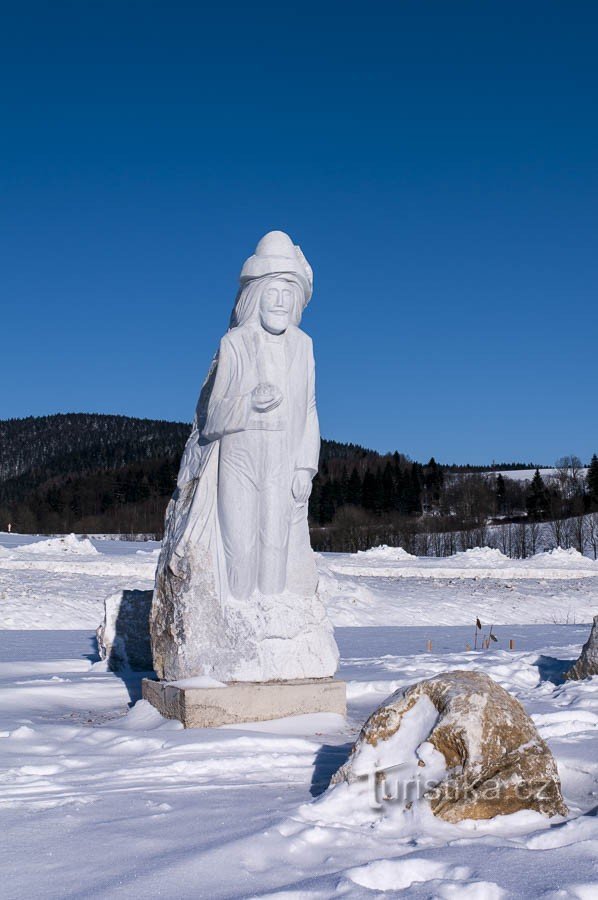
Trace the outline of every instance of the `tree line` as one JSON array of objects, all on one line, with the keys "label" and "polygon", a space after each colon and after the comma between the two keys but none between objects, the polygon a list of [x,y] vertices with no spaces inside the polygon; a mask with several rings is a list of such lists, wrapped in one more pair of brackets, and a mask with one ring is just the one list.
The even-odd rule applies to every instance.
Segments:
[{"label": "tree line", "polygon": [[[522,465],[505,463],[486,467],[441,465],[433,458],[423,465],[398,452],[386,455],[355,444],[322,440],[319,474],[315,478],[308,511],[314,549],[353,551],[381,543],[413,546],[414,536],[474,532],[492,523],[563,521],[598,509],[598,458],[594,456],[586,474],[577,456],[561,458],[548,478],[537,469],[529,482],[508,478],[508,470]],[[0,422],[0,529],[42,533],[149,533],[161,536],[166,505],[175,487],[180,457],[190,430],[189,424],[90,414],[65,414]],[[440,538],[434,537],[440,553]]]},{"label": "tree line", "polygon": [[[315,483],[310,508],[312,543],[315,549],[323,551],[356,552],[380,544],[402,547],[408,551],[442,556],[475,546],[483,546],[489,526],[508,525],[508,555],[527,555],[526,549],[536,545],[537,523],[550,523],[558,546],[585,546],[583,539],[571,539],[572,529],[590,528],[584,517],[598,510],[598,457],[594,454],[586,473],[578,457],[573,455],[559,459],[550,474],[543,476],[538,468],[530,472],[530,480],[515,480],[502,471],[484,471],[438,465],[434,459],[422,466],[396,454],[389,458],[372,461],[364,475],[354,468],[348,475],[346,467],[333,476],[324,465]],[[520,534],[514,526],[523,524],[532,530]]]}]

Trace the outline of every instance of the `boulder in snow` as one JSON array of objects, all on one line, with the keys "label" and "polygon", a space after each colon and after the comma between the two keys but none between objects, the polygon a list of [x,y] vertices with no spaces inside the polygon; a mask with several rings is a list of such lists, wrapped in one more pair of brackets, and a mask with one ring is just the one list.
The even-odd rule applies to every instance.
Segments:
[{"label": "boulder in snow", "polygon": [[598,615],[593,618],[593,623],[588,640],[583,647],[579,659],[566,674],[566,679],[577,680],[584,679],[598,674]]},{"label": "boulder in snow", "polygon": [[104,619],[96,632],[100,657],[108,662],[109,668],[115,671],[126,669],[149,672],[153,670],[149,624],[153,590],[124,590],[106,598]]},{"label": "boulder in snow", "polygon": [[349,758],[332,779],[332,784],[351,783],[374,774],[376,781],[385,783],[393,770],[404,783],[417,781],[434,814],[450,823],[468,819],[487,819],[528,809],[550,816],[566,814],[556,764],[548,747],[538,734],[532,721],[518,701],[484,673],[471,671],[452,671],[394,692],[367,720]]}]

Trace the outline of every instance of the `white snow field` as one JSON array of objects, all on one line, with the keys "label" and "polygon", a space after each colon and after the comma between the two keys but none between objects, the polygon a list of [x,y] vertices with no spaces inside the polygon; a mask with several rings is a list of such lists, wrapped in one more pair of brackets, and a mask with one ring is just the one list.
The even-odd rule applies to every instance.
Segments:
[{"label": "white snow field", "polygon": [[[508,470],[498,470],[493,472],[485,473],[491,476],[496,476],[500,474],[504,477],[516,481],[531,481],[535,473],[535,468],[530,469]],[[541,477],[545,480],[555,476],[560,472],[556,467],[541,468],[539,470]],[[588,470],[586,466],[579,469],[579,477],[586,477]]]},{"label": "white snow field", "polygon": [[[486,550],[442,560],[413,559],[388,548],[350,556],[331,554],[319,558],[322,591],[334,622],[341,655],[340,677],[348,682],[349,718],[321,714],[237,727],[186,731],[139,699],[140,675],[119,677],[97,660],[94,630],[101,618],[104,597],[122,588],[150,588],[156,561],[157,544],[0,536],[0,866],[3,896],[11,900],[94,897],[155,898],[308,898],[404,896],[416,898],[598,898],[598,678],[564,683],[562,676],[587,637],[592,616],[598,612],[598,567],[593,561],[562,551],[518,563]],[[396,688],[456,667],[483,670],[521,700],[556,757],[569,816],[550,820],[532,812],[451,826],[433,818],[422,801],[407,812],[398,800],[373,809],[340,786],[322,793],[368,714]],[[492,623],[498,640],[488,651],[469,651],[477,615],[486,635]]]}]

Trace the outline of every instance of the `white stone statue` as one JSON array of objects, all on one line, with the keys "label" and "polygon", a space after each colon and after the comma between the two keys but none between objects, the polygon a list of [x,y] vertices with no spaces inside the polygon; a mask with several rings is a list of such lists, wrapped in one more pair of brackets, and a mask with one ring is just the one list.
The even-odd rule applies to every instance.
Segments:
[{"label": "white stone statue", "polygon": [[242,268],[239,289],[230,323],[200,393],[194,425],[181,462],[177,488],[167,510],[164,542],[157,572],[151,618],[153,664],[160,679],[173,680],[206,674],[221,681],[269,681],[333,676],[339,659],[330,624],[317,593],[317,572],[309,540],[307,508],[313,478],[317,471],[320,439],[315,397],[314,363],[311,339],[297,327],[314,288],[312,271],[299,247],[283,232],[273,231],[265,236]]}]

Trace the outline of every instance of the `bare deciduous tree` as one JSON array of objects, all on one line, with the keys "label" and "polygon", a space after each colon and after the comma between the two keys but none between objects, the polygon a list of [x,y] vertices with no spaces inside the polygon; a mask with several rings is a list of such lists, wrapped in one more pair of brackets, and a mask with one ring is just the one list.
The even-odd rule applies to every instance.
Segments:
[{"label": "bare deciduous tree", "polygon": [[556,479],[559,484],[563,499],[569,499],[583,495],[585,488],[585,474],[581,460],[576,455],[568,455],[557,460],[555,465],[556,471]]}]

